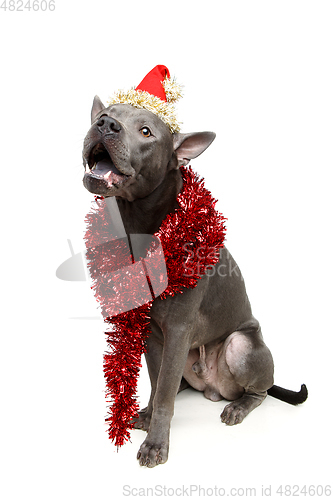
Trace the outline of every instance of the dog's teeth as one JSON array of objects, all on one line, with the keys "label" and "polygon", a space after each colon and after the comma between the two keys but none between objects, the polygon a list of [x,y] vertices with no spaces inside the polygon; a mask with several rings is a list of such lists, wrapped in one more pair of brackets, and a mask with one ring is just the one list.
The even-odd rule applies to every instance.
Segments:
[{"label": "dog's teeth", "polygon": [[111,176],[111,171],[108,172],[108,173],[104,175],[104,178],[107,179]]}]

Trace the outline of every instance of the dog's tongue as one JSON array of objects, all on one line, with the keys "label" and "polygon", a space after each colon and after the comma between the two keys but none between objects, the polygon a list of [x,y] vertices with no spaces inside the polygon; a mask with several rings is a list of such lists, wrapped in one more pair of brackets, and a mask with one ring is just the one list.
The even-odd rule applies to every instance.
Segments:
[{"label": "dog's tongue", "polygon": [[93,174],[105,179],[109,183],[107,184],[112,184],[120,182],[124,178],[124,174],[121,173],[112,162],[111,158],[107,159],[104,159],[98,162],[97,162],[96,166],[93,171]]}]

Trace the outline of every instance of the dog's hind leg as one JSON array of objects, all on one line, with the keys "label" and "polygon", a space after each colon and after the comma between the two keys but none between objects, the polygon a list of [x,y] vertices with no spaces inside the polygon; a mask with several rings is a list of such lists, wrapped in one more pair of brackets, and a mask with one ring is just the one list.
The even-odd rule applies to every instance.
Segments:
[{"label": "dog's hind leg", "polygon": [[[274,368],[272,356],[269,350],[263,341],[259,326],[256,330],[243,332],[239,331],[230,335],[226,341],[224,349],[219,363],[226,374],[226,370],[228,370],[229,381],[233,381],[226,386],[232,390],[233,386],[242,387],[244,391],[242,396],[232,402],[225,407],[221,415],[221,420],[228,425],[240,424],[246,416],[255,408],[260,405],[267,395],[267,391],[273,384],[273,376]],[[228,389],[224,394],[228,400]]]}]

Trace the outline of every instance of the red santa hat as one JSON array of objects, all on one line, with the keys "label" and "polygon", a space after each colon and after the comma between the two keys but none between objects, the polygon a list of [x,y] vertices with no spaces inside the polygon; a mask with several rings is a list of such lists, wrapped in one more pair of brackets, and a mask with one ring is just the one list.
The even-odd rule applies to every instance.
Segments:
[{"label": "red santa hat", "polygon": [[145,109],[152,112],[158,116],[167,125],[172,133],[180,131],[180,125],[177,119],[175,111],[174,104],[182,95],[181,90],[181,86],[171,79],[169,69],[163,65],[157,65],[148,73],[137,87],[128,91],[118,90],[108,102],[109,105],[120,103],[130,104],[137,108]]}]

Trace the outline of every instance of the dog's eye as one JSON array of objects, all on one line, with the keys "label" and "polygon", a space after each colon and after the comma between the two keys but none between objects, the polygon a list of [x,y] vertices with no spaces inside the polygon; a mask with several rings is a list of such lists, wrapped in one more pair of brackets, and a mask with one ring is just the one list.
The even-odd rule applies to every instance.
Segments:
[{"label": "dog's eye", "polygon": [[147,127],[143,127],[140,131],[143,136],[145,137],[149,137],[151,134],[151,132],[149,128]]}]

